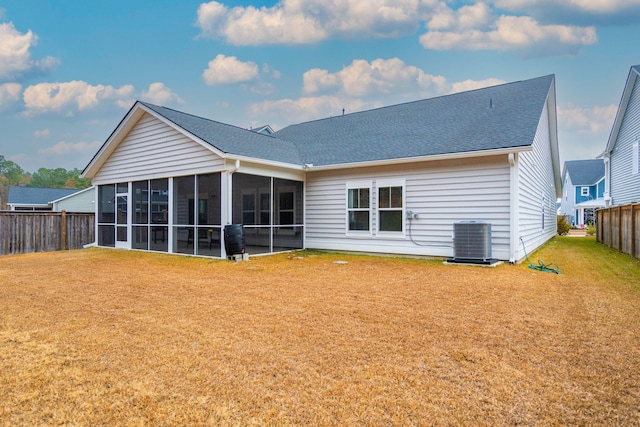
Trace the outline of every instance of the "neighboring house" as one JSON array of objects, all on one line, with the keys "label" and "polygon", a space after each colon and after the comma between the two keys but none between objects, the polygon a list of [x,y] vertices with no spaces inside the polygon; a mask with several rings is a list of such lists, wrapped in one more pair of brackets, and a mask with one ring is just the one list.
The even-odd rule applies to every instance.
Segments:
[{"label": "neighboring house", "polygon": [[570,216],[570,223],[574,226],[583,228],[588,224],[595,224],[595,209],[605,207],[604,195],[605,185],[605,168],[603,159],[591,159],[587,160],[566,161],[564,165],[562,176],[562,195],[560,213],[564,215]]},{"label": "neighboring house", "polygon": [[81,213],[91,213],[95,212],[95,188],[92,186],[82,190],[74,190],[75,192],[66,196],[57,199],[52,201],[52,210],[58,212],[63,211]]},{"label": "neighboring house", "polygon": [[[50,211],[55,210],[53,207],[53,201],[70,196],[79,191],[76,189],[43,188],[11,186],[9,190],[7,201],[7,208],[12,211]],[[92,211],[96,208],[92,205],[87,208]]]},{"label": "neighboring house", "polygon": [[530,252],[556,234],[556,199],[561,196],[556,123],[555,82],[553,75],[533,79],[293,125],[269,136],[147,103],[136,102],[81,174],[96,185],[97,216],[97,245],[102,246],[224,257],[225,249],[219,238],[225,224],[243,224],[249,254],[305,248],[452,257],[454,222],[478,221],[490,224],[492,257],[516,262],[524,257],[521,237]]},{"label": "neighboring house", "polygon": [[604,154],[606,183],[605,200],[607,206],[623,205],[640,201],[640,78],[640,65],[631,67],[623,92],[618,110]]}]

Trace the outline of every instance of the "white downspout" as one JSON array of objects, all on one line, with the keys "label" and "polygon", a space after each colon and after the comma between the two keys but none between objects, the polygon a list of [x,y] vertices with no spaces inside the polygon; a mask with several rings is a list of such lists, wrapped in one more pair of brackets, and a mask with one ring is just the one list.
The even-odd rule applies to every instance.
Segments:
[{"label": "white downspout", "polygon": [[231,224],[232,216],[232,175],[239,170],[240,166],[240,160],[236,160],[234,168],[227,170],[227,177],[228,175],[227,184],[227,208],[226,212],[227,216],[226,221],[227,224]]},{"label": "white downspout", "polygon": [[510,169],[510,247],[509,262],[514,264],[517,260],[517,256],[519,240],[519,230],[518,226],[519,222],[519,194],[518,153],[509,153],[508,158]]},{"label": "white downspout", "polygon": [[239,170],[240,166],[240,160],[236,160],[233,168],[226,171],[225,175],[226,183],[226,196],[224,199],[224,203],[227,205],[222,208],[223,212],[223,217],[221,223],[221,227],[220,234],[222,247],[221,248],[221,252],[222,258],[226,258],[226,253],[224,241],[224,225],[232,223],[233,192],[232,191],[233,186],[232,183],[232,175]]}]

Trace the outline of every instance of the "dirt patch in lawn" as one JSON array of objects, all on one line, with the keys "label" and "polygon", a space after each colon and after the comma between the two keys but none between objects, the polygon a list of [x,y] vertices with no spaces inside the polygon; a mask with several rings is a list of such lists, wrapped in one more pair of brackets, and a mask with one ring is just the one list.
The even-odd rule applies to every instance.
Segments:
[{"label": "dirt patch in lawn", "polygon": [[[558,275],[533,271],[524,265],[487,268],[442,265],[439,261],[396,259],[338,254],[295,253],[256,258],[240,263],[146,253],[97,249],[0,257],[0,425],[76,424],[95,425],[615,425],[640,424],[640,291],[634,283],[640,264],[589,240],[558,239],[540,254],[559,264],[566,274]],[[606,267],[606,263],[625,262],[629,270]]]}]

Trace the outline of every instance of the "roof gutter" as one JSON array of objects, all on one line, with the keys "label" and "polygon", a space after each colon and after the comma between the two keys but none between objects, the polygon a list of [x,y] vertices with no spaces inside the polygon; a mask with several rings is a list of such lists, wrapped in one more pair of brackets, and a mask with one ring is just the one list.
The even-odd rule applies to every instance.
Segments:
[{"label": "roof gutter", "polygon": [[505,155],[522,152],[533,151],[531,146],[515,147],[501,149],[473,151],[414,157],[406,157],[402,158],[348,163],[336,164],[316,166],[312,165],[305,169],[316,171],[332,170],[350,168],[379,166],[433,161],[459,159]]}]

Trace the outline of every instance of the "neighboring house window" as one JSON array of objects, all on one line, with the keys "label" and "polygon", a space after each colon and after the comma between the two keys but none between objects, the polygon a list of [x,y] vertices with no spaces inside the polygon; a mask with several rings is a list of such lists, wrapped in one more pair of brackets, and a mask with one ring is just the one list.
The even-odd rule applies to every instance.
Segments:
[{"label": "neighboring house window", "polygon": [[636,142],[632,144],[632,174],[638,174],[640,169],[640,149],[639,144],[640,143]]},{"label": "neighboring house window", "polygon": [[347,183],[347,227],[348,231],[370,231],[371,215],[370,209],[371,207],[371,188],[370,184],[358,183]]},{"label": "neighboring house window", "polygon": [[391,182],[383,181],[378,181],[378,232],[403,232],[404,222],[403,208],[404,190],[404,182],[398,181]]},{"label": "neighboring house window", "polygon": [[581,187],[581,195],[584,196],[589,196],[590,192],[589,191],[589,187]]}]

